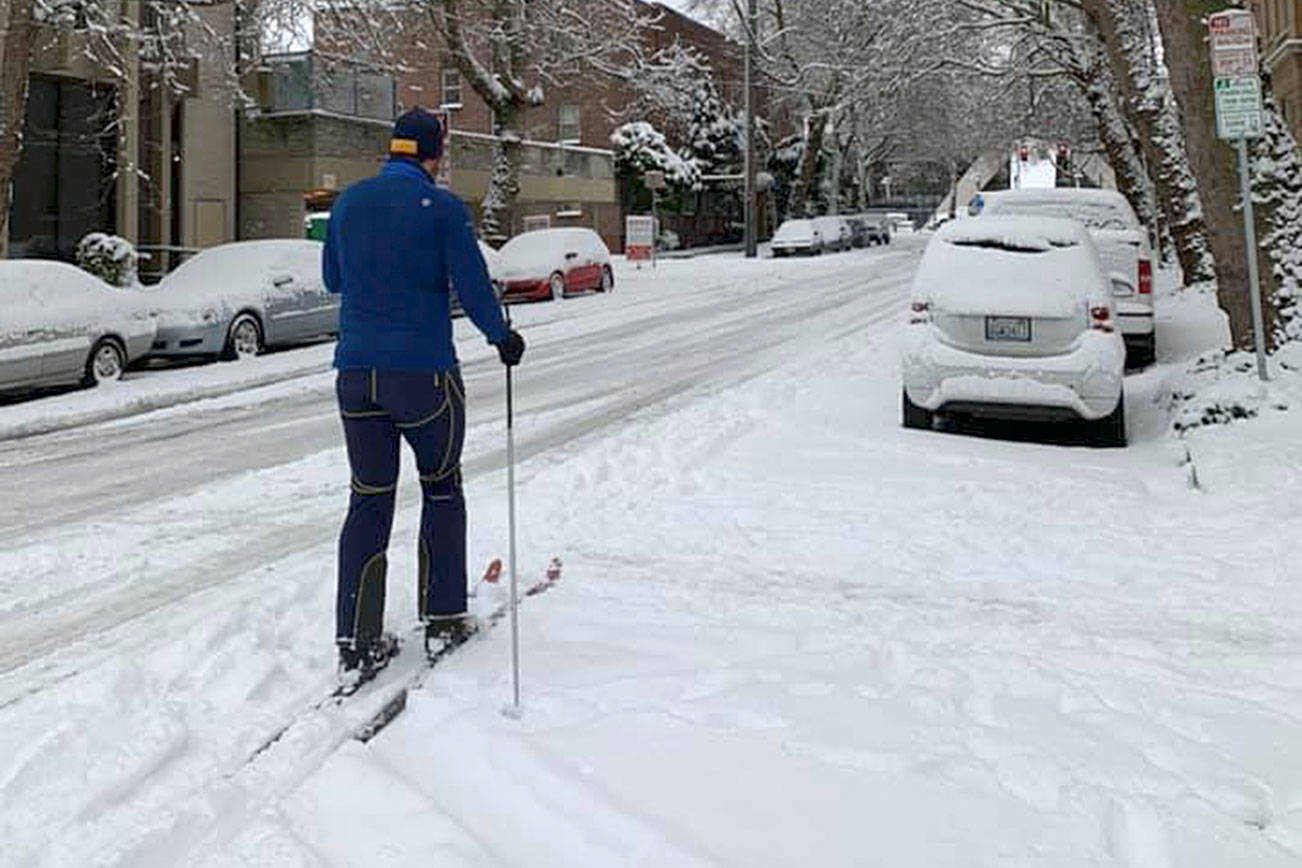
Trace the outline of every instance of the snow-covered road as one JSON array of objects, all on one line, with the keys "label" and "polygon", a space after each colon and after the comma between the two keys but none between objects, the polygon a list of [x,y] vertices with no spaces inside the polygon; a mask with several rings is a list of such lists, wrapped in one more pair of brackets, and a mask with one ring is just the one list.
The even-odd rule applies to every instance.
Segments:
[{"label": "snow-covered road", "polygon": [[[1293,542],[1302,532],[1302,439],[1290,414],[1184,441],[1172,440],[1156,398],[1167,366],[1128,378],[1132,448],[1117,451],[901,430],[894,339],[919,243],[805,261],[688,260],[622,274],[614,295],[515,309],[531,348],[517,380],[522,566],[532,578],[554,553],[567,561],[563,584],[525,609],[525,719],[517,724],[497,714],[509,693],[503,632],[459,654],[389,731],[365,747],[347,741],[344,720],[320,713],[250,762],[259,745],[330,682],[334,543],[347,483],[324,346],[263,358],[219,376],[254,379],[277,367],[288,379],[176,406],[0,444],[8,498],[0,505],[0,837],[5,865],[973,865],[1286,866],[1302,860],[1302,604]],[[474,562],[505,548],[502,369],[462,322],[458,327],[472,408],[466,465]],[[401,626],[411,613],[416,489],[407,466],[390,570],[390,617]],[[152,373],[122,387],[121,405],[164,406],[163,393],[194,396],[216,368]],[[1205,317],[1181,302],[1164,346],[1196,349]],[[61,396],[67,410],[13,409],[50,427],[78,418],[77,396]],[[1184,446],[1197,458],[1202,492],[1188,487]]]}]

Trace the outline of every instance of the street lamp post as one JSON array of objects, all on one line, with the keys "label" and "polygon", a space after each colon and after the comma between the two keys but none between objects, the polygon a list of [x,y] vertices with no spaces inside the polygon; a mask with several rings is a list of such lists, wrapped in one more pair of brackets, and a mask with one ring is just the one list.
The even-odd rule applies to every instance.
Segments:
[{"label": "street lamp post", "polygon": [[744,239],[745,257],[754,259],[757,255],[755,200],[756,196],[755,173],[755,154],[753,82],[753,72],[757,19],[757,0],[748,0],[746,28],[747,38],[744,67],[745,111],[744,200]]}]

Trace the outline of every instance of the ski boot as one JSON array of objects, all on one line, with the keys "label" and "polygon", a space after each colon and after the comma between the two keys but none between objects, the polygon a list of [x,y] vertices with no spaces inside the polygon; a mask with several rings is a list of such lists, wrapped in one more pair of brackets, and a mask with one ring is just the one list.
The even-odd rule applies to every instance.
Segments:
[{"label": "ski boot", "polygon": [[397,655],[399,648],[399,639],[391,633],[385,633],[380,636],[362,643],[344,642],[338,643],[339,661],[339,687],[337,692],[342,695],[348,695],[354,692],[363,684],[371,680]]},{"label": "ski boot", "polygon": [[427,616],[425,620],[425,649],[427,658],[432,661],[447,652],[463,644],[478,632],[479,626],[477,619],[468,613],[448,614],[450,615]]}]

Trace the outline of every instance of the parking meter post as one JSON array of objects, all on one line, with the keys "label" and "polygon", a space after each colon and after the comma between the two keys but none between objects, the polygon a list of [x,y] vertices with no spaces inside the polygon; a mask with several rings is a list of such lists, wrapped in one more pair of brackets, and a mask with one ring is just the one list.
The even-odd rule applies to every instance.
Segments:
[{"label": "parking meter post", "polygon": [[1253,205],[1251,191],[1251,180],[1246,137],[1240,135],[1237,145],[1242,194],[1246,249],[1249,278],[1248,292],[1249,291],[1259,378],[1263,381],[1268,380],[1265,350],[1264,320],[1260,295],[1259,269]]}]

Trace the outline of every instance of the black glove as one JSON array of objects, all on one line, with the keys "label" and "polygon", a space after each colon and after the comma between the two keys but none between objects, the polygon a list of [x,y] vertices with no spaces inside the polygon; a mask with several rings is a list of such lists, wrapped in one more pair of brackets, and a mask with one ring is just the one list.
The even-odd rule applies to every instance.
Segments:
[{"label": "black glove", "polygon": [[509,330],[507,336],[495,344],[503,364],[509,367],[519,364],[525,350],[525,342],[522,336],[515,330]]}]

